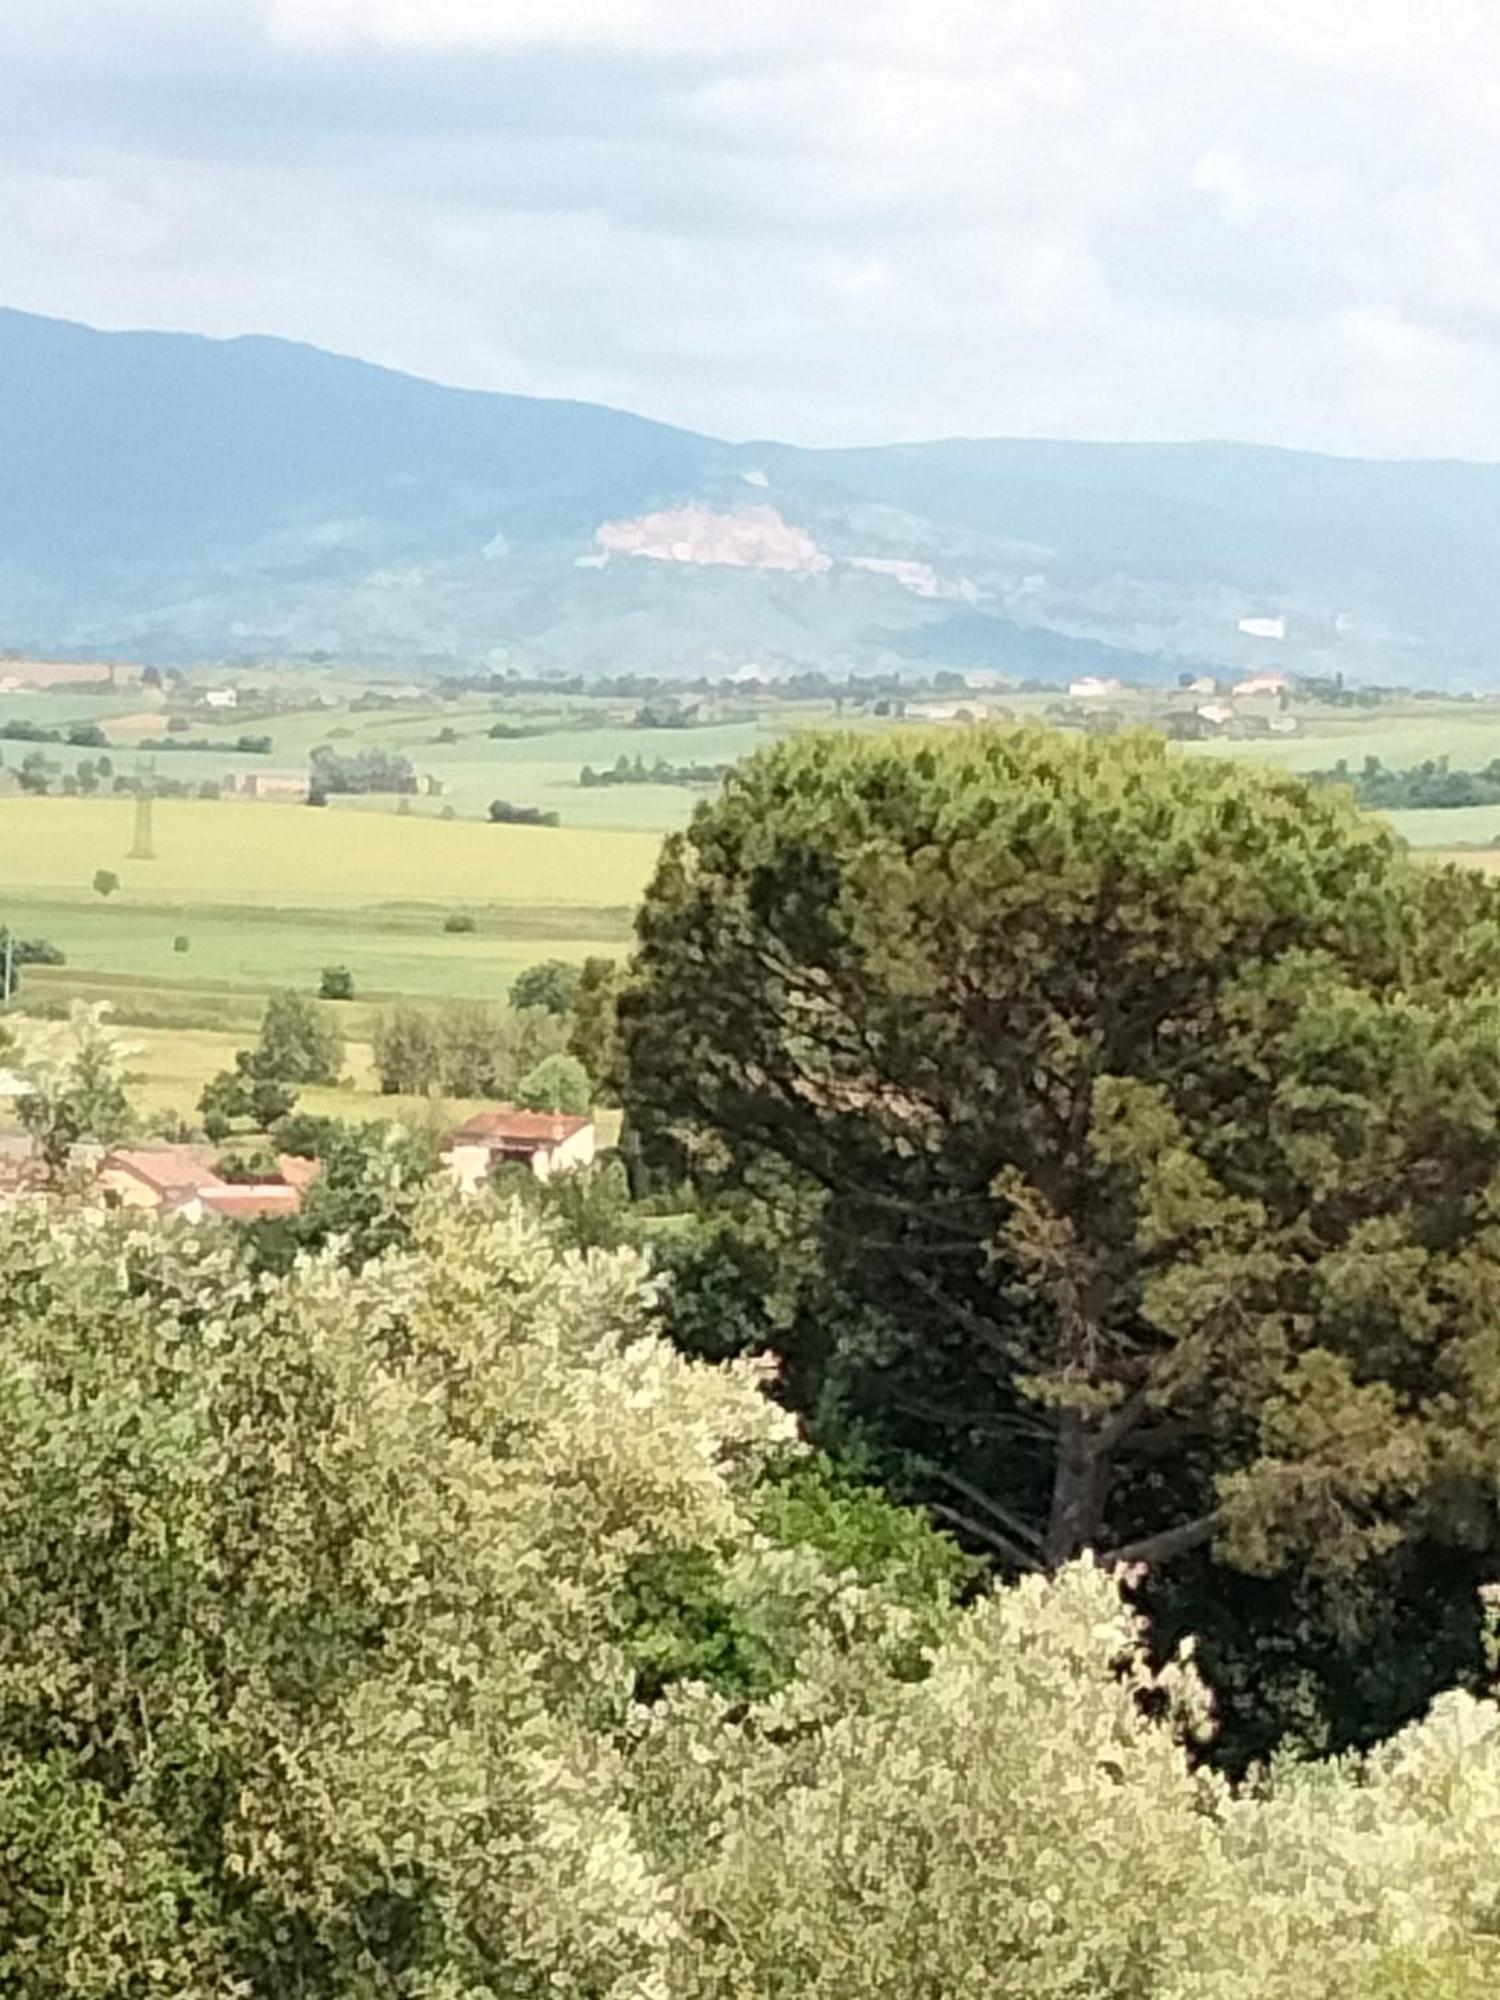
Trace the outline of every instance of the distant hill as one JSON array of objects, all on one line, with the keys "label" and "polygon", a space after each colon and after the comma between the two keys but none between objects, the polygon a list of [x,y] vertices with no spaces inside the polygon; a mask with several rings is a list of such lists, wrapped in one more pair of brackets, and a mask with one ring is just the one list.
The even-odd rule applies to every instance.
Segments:
[{"label": "distant hill", "polygon": [[[1358,462],[1234,445],[1115,445],[993,440],[812,451],[769,442],[735,444],[592,405],[455,390],[285,341],[113,332],[0,310],[0,647],[140,657],[158,662],[325,652],[363,659],[673,673],[761,668],[970,667],[1049,679],[1084,672],[1163,680],[1192,664],[1281,666],[1438,685],[1500,684],[1500,466]],[[1242,633],[1243,620],[1285,621],[1282,639]]]}]

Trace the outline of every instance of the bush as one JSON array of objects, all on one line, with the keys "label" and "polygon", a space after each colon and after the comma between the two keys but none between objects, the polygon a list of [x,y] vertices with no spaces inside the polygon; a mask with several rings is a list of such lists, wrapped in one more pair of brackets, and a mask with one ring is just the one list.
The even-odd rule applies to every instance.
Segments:
[{"label": "bush", "polygon": [[444,919],[443,928],[447,934],[463,934],[474,933],[477,929],[477,922],[473,915],[461,912],[452,912]]},{"label": "bush", "polygon": [[181,955],[187,953],[190,949],[190,940],[188,936],[181,934],[174,937],[173,946],[174,953]]},{"label": "bush", "polygon": [[556,1053],[545,1058],[525,1075],[516,1088],[516,1102],[524,1108],[566,1115],[587,1115],[591,1105],[591,1085],[585,1070],[575,1057],[566,1053]]},{"label": "bush", "polygon": [[92,881],[93,890],[102,897],[107,898],[119,890],[121,885],[118,873],[112,870],[102,868],[95,871]]},{"label": "bush", "polygon": [[352,1000],[355,996],[355,980],[351,971],[343,967],[325,967],[321,974],[319,994],[323,1000],[342,1002]]},{"label": "bush", "polygon": [[533,807],[520,805],[501,799],[491,800],[488,810],[488,818],[491,823],[549,827],[557,827],[560,823],[560,815],[554,811],[549,812]]},{"label": "bush", "polygon": [[386,1254],[359,1267],[327,1256],[245,1283],[246,1250],[273,1240],[20,1208],[0,1215],[0,1462],[7,1468],[1,1559],[0,1964],[7,2000],[207,2000],[213,1995],[552,1995],[557,2000],[896,2000],[978,1994],[1002,2000],[1476,2000],[1494,1989],[1494,1827],[1500,1812],[1500,1709],[1453,1695],[1368,1762],[1281,1768],[1240,1793],[1194,1766],[1209,1707],[1190,1665],[1153,1666],[1115,1585],[1087,1560],[955,1607],[963,1567],[914,1519],[846,1486],[805,1456],[749,1369],[693,1365],[654,1336],[651,1297],[632,1253],[563,1257],[516,1210],[412,1196],[398,1211],[395,1146],[352,1134],[329,1196]]},{"label": "bush", "polygon": [[532,1007],[540,1008],[551,1014],[561,1016],[568,1013],[579,985],[579,967],[557,959],[551,959],[526,968],[512,984],[509,994],[511,1006],[518,1009]]},{"label": "bush", "polygon": [[288,990],[272,994],[265,1009],[253,1062],[254,1073],[298,1083],[336,1085],[343,1067],[343,1040],[333,1020],[310,999]]}]

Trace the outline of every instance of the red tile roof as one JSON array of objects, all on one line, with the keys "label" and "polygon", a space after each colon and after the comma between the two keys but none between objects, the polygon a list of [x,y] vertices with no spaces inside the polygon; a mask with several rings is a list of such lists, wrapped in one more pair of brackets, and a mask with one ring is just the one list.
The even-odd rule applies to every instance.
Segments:
[{"label": "red tile roof", "polygon": [[226,1186],[215,1170],[215,1156],[210,1149],[176,1145],[165,1145],[151,1148],[120,1148],[112,1150],[100,1161],[100,1173],[114,1171],[130,1174],[162,1196],[187,1189],[199,1190]]},{"label": "red tile roof", "polygon": [[295,1214],[300,1210],[301,1196],[299,1189],[280,1183],[223,1185],[199,1190],[204,1210],[232,1219],[249,1220],[271,1216]]},{"label": "red tile roof", "polygon": [[451,1135],[449,1144],[487,1145],[492,1149],[531,1152],[548,1151],[591,1126],[592,1120],[584,1116],[541,1113],[509,1109],[477,1113]]}]

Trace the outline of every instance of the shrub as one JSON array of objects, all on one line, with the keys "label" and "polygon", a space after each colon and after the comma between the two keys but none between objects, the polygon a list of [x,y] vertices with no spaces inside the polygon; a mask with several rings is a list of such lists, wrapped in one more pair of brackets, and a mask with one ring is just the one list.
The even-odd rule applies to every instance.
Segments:
[{"label": "shrub", "polygon": [[443,928],[447,934],[461,934],[474,933],[477,929],[477,922],[473,915],[463,912],[452,912],[444,919]]},{"label": "shrub", "polygon": [[[1455,1695],[1365,1763],[1281,1768],[1239,1794],[1193,1765],[1208,1706],[1190,1664],[1152,1665],[1115,1585],[1087,1560],[953,1607],[962,1572],[917,1523],[819,1476],[749,1368],[688,1363],[654,1336],[650,1293],[631,1253],[562,1257],[517,1210],[416,1193],[386,1254],[356,1268],[327,1254],[245,1283],[246,1238],[24,1208],[0,1214],[0,1463],[6,1467],[0,1596],[6,1699],[0,1710],[0,1968],[8,2000],[208,2000],[215,1995],[553,1995],[555,2000],[880,2000],[981,1994],[999,2000],[1475,2000],[1494,1988],[1494,1827],[1500,1811],[1500,1709]],[[395,1151],[351,1137],[351,1174],[333,1192],[376,1240]]]},{"label": "shrub", "polygon": [[552,959],[530,966],[517,976],[509,991],[510,1004],[515,1008],[537,1007],[558,1016],[568,1014],[581,977],[578,967],[562,960]]},{"label": "shrub", "polygon": [[560,825],[560,815],[554,811],[544,811],[535,807],[519,805],[502,799],[491,800],[488,810],[488,818],[491,823],[551,827]]},{"label": "shrub", "polygon": [[355,998],[355,981],[351,970],[343,967],[327,967],[322,970],[319,993],[322,1000],[343,1002]]},{"label": "shrub", "polygon": [[112,870],[100,868],[96,871],[91,882],[96,893],[102,897],[107,898],[119,890],[121,885],[118,873]]},{"label": "shrub", "polygon": [[587,1115],[591,1102],[591,1085],[585,1070],[575,1057],[564,1052],[548,1056],[527,1073],[516,1088],[516,1102],[525,1108],[567,1115]]}]

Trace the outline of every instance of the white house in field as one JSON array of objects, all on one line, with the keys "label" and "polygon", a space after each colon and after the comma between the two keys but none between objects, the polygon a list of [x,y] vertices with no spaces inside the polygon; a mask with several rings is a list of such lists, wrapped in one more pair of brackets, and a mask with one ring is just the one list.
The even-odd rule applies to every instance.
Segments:
[{"label": "white house in field", "polygon": [[1094,676],[1086,676],[1069,684],[1068,693],[1070,698],[1077,700],[1105,699],[1119,696],[1124,690],[1120,680],[1113,678],[1102,678]]},{"label": "white house in field", "polygon": [[451,1134],[442,1156],[457,1185],[464,1193],[475,1194],[501,1165],[524,1164],[540,1179],[593,1163],[597,1149],[596,1128],[589,1117],[522,1111],[508,1106],[477,1114]]}]

